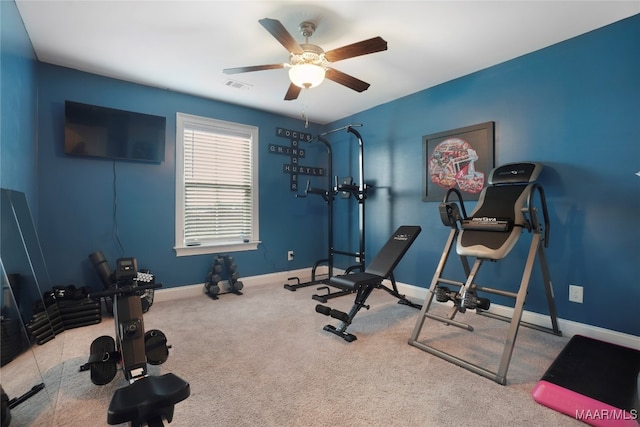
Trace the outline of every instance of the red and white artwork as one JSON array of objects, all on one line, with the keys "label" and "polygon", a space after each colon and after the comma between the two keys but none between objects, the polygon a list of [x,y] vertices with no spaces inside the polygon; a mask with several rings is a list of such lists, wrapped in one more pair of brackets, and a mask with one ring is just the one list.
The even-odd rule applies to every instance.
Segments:
[{"label": "red and white artwork", "polygon": [[461,191],[469,193],[478,193],[483,189],[485,178],[485,174],[475,170],[474,163],[479,160],[476,150],[465,140],[458,138],[448,138],[437,145],[432,152],[429,161],[429,169],[430,178],[433,183],[446,190],[453,188],[457,185]]}]

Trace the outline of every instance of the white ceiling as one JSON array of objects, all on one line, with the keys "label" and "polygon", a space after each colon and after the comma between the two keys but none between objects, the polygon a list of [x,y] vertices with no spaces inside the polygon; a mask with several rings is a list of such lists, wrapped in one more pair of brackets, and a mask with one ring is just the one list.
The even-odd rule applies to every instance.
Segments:
[{"label": "white ceiling", "polygon": [[[256,1],[49,1],[17,0],[17,5],[34,48],[38,60],[87,72],[256,108],[298,118],[306,111],[309,121],[324,124],[545,47],[639,13],[640,1]],[[380,35],[387,42],[389,50],[332,63],[332,67],[370,83],[370,89],[359,93],[331,81],[326,81],[316,88],[304,90],[296,101],[283,101],[289,82],[286,68],[231,75],[222,74],[223,68],[288,62],[289,54],[257,21],[266,17],[279,20],[297,41],[304,43],[297,25],[310,20],[317,24],[316,32],[309,42],[320,46],[326,51]],[[238,89],[226,84],[229,79],[242,83],[244,88]]]}]

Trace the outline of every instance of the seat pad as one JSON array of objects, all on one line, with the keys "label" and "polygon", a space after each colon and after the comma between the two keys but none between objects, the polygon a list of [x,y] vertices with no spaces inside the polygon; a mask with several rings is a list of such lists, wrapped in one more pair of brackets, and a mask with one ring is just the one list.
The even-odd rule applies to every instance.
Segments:
[{"label": "seat pad", "polygon": [[356,272],[356,273],[331,277],[330,282],[333,285],[335,285],[345,289],[356,289],[363,286],[375,286],[380,284],[384,278],[378,275],[373,274],[364,272]]},{"label": "seat pad", "polygon": [[185,399],[190,395],[190,384],[170,372],[161,376],[149,376],[136,381],[128,386],[116,390],[109,405],[108,414],[108,423],[113,425],[124,423],[134,420],[144,421],[162,414],[164,408],[168,408]]}]

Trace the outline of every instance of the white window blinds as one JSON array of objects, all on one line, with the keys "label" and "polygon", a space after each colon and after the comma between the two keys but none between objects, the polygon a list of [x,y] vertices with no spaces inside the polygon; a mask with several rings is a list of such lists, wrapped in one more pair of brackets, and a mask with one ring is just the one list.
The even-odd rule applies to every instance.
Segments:
[{"label": "white window blinds", "polygon": [[256,240],[257,208],[256,181],[254,163],[254,151],[257,135],[257,129],[231,123],[201,118],[198,120],[179,120],[178,133],[182,132],[182,174],[183,178],[182,199],[182,242],[176,242],[178,246],[215,246],[245,243]]}]

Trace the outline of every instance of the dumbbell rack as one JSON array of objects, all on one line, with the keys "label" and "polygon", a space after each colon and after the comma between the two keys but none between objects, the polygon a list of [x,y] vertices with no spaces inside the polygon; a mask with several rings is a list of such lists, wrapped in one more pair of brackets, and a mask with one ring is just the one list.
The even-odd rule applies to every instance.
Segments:
[{"label": "dumbbell rack", "polygon": [[243,287],[243,283],[239,280],[239,275],[237,265],[232,257],[227,255],[223,256],[214,256],[211,268],[207,275],[206,281],[204,287],[207,294],[213,299],[218,299],[218,295],[222,294],[231,293],[238,295],[243,295],[240,291]]}]

